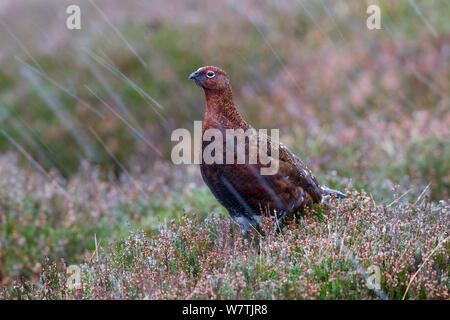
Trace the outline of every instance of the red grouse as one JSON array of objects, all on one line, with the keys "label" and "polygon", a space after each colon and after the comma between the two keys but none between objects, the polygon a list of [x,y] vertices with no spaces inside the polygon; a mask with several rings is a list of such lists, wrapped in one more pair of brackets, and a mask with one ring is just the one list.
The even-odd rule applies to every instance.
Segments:
[{"label": "red grouse", "polygon": [[[209,163],[202,162],[200,166],[202,178],[218,201],[227,209],[233,220],[241,225],[242,234],[245,234],[251,226],[256,227],[261,223],[261,215],[267,214],[280,220],[285,216],[302,210],[307,205],[320,202],[325,195],[333,195],[339,198],[346,197],[341,192],[321,186],[300,158],[291,152],[282,143],[275,143],[273,138],[255,130],[241,117],[233,101],[232,92],[229,78],[225,72],[218,67],[210,66],[205,66],[192,73],[188,79],[194,79],[197,85],[203,88],[206,99],[206,110],[203,121],[202,136],[209,129],[215,129],[221,132],[224,140],[220,142],[225,146],[227,130],[233,129],[253,132],[258,142],[257,147],[266,144],[266,151],[274,147],[278,149],[278,157],[271,157],[270,161],[276,161],[278,169],[276,173],[267,175],[261,174],[261,169],[269,165],[263,164],[260,158],[253,162],[249,161],[249,153],[253,151],[254,144],[250,145],[250,135],[245,141],[245,160],[243,164],[236,163],[238,147],[223,147],[223,162]],[[203,140],[202,145],[202,153],[211,142]],[[232,164],[225,160],[230,157],[235,160]],[[229,154],[227,158],[227,151],[234,154]]]}]

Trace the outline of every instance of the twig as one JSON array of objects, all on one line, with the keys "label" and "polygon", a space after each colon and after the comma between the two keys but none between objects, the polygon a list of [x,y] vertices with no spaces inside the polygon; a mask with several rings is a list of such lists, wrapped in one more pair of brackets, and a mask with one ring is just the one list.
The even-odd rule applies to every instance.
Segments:
[{"label": "twig", "polygon": [[410,189],[407,191],[402,195],[398,198],[396,199],[388,205],[386,206],[389,207],[395,204],[396,203],[411,191],[413,189]]},{"label": "twig", "polygon": [[430,187],[431,183],[429,183],[424,189],[415,202],[414,205],[418,204],[417,203],[421,198],[427,189]]},{"label": "twig", "polygon": [[376,210],[377,206],[376,203],[371,192],[369,192],[371,198],[375,208]]},{"label": "twig", "polygon": [[413,281],[419,272],[425,264],[434,253],[441,245],[442,244],[447,241],[449,237],[447,237],[439,242],[438,244],[425,259],[414,275],[412,277],[408,284],[408,285],[402,298],[402,300],[404,300],[409,289]]}]

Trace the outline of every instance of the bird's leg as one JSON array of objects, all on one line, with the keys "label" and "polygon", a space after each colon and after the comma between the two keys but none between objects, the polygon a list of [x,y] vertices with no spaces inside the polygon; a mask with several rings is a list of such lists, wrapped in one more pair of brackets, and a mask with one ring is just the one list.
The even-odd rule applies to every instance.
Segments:
[{"label": "bird's leg", "polygon": [[252,215],[251,225],[260,235],[264,235],[264,229],[262,223],[261,216],[254,215],[253,217]]},{"label": "bird's leg", "polygon": [[247,237],[246,236],[250,227],[250,221],[245,216],[238,214],[239,215],[235,214],[231,216],[234,222],[235,222],[240,225],[241,229],[241,233],[243,237]]},{"label": "bird's leg", "polygon": [[280,211],[280,215],[278,217],[276,214],[275,219],[275,223],[273,227],[274,228],[273,231],[276,232],[277,228],[281,231],[281,227],[280,226],[284,217],[287,215],[287,211],[283,210],[284,211]]}]

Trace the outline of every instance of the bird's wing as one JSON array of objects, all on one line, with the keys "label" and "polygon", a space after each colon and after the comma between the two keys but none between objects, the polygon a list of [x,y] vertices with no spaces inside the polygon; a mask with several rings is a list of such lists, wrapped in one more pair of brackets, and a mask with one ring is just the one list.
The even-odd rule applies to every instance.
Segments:
[{"label": "bird's wing", "polygon": [[[290,179],[296,186],[300,187],[311,197],[314,202],[320,202],[322,195],[322,191],[320,186],[317,180],[308,168],[299,157],[292,153],[286,146],[279,142],[278,148],[279,154],[279,170],[282,171],[281,175]],[[267,141],[270,146],[273,142],[270,136],[265,135],[259,138]]]}]

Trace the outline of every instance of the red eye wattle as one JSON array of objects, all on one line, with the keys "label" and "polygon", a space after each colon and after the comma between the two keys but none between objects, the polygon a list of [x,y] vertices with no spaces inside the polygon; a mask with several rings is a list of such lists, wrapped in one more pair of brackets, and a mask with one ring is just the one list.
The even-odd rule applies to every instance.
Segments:
[{"label": "red eye wattle", "polygon": [[206,77],[211,79],[211,78],[215,77],[215,72],[213,70],[209,69],[205,71]]}]

